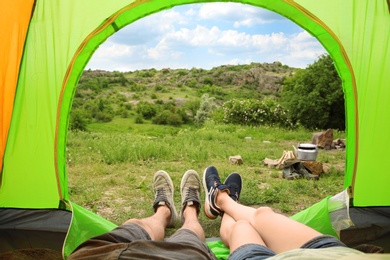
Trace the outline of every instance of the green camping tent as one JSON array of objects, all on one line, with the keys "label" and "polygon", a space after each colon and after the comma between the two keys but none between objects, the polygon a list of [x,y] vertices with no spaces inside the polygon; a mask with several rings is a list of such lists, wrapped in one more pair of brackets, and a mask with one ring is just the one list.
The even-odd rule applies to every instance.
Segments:
[{"label": "green camping tent", "polygon": [[[0,229],[6,238],[3,248],[23,246],[27,232],[31,232],[30,237],[45,232],[41,240],[54,241],[49,236],[64,229],[67,237],[64,249],[65,257],[76,246],[87,238],[110,229],[116,226],[69,201],[65,153],[66,139],[69,114],[76,85],[87,63],[97,48],[110,36],[125,26],[150,14],[179,5],[207,1],[183,0],[134,1],[122,0],[2,0],[0,4],[1,13],[0,20],[0,58],[0,207],[2,211],[0,219]],[[390,118],[387,114],[390,109],[390,81],[386,80],[390,71],[390,0],[327,0],[244,0],[239,2],[265,8],[278,13],[296,23],[316,37],[333,58],[342,81],[345,97],[347,125],[347,152],[345,178],[345,187],[349,192],[353,206],[359,208],[376,207],[387,208],[390,204],[390,192],[387,185],[390,181],[390,175],[387,171],[386,161],[390,122]],[[89,231],[79,227],[88,222]],[[58,240],[64,240],[64,234],[60,232]],[[20,224],[11,224],[19,218]],[[10,242],[11,235],[17,242]]]}]

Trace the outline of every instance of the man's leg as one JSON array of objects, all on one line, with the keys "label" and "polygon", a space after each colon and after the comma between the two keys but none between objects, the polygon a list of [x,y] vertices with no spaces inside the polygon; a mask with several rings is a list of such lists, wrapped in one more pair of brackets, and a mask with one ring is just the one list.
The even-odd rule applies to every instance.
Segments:
[{"label": "man's leg", "polygon": [[198,217],[200,210],[200,180],[197,172],[193,170],[189,170],[183,175],[180,188],[182,200],[182,208],[180,214],[183,225],[181,229],[187,229],[193,232],[198,236],[201,241],[205,241],[205,236],[204,231],[202,227],[199,222]]},{"label": "man's leg", "polygon": [[142,219],[130,219],[123,224],[134,223],[142,227],[150,236],[152,240],[163,240],[165,235],[165,228],[168,226],[173,226],[175,221],[176,221],[177,215],[174,205],[173,196],[174,190],[172,181],[169,175],[165,171],[161,171],[156,172],[154,176],[153,187],[155,195],[155,200],[153,206],[155,214],[150,217]]},{"label": "man's leg", "polygon": [[165,228],[168,224],[170,219],[171,213],[171,212],[168,206],[163,205],[158,207],[155,214],[150,217],[141,219],[130,219],[125,222],[124,225],[126,224],[133,223],[138,225],[142,227],[148,233],[152,240],[163,240],[165,236]]},{"label": "man's leg", "polygon": [[197,172],[193,170],[188,170],[183,176],[180,187],[181,197],[182,197],[181,220],[183,226],[170,237],[166,241],[178,244],[181,250],[185,253],[185,257],[181,256],[181,259],[191,258],[192,259],[216,259],[215,256],[204,242],[205,240],[205,236],[204,231],[198,219],[198,217],[200,210],[200,180]]}]

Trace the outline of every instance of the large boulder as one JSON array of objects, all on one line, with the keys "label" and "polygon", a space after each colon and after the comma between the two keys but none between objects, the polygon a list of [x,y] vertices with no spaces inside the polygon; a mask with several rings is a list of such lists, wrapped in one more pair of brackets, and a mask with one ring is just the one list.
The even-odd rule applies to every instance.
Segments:
[{"label": "large boulder", "polygon": [[313,133],[312,138],[312,144],[316,144],[318,148],[328,150],[332,149],[333,141],[333,130],[331,129],[329,129],[324,132],[321,132]]}]

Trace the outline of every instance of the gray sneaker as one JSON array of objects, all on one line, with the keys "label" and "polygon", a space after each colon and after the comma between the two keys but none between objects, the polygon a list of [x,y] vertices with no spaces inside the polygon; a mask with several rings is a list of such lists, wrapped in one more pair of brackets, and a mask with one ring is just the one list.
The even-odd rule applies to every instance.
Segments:
[{"label": "gray sneaker", "polygon": [[184,223],[184,218],[183,213],[186,206],[190,206],[194,205],[196,208],[198,216],[199,214],[201,205],[200,202],[200,180],[199,176],[197,172],[193,170],[188,170],[183,176],[181,182],[180,189],[182,201],[182,207],[180,213],[181,218],[181,222]]},{"label": "gray sneaker", "polygon": [[174,189],[172,181],[169,175],[165,171],[159,170],[154,174],[153,188],[155,195],[155,200],[153,204],[153,208],[156,213],[158,206],[165,205],[170,209],[171,213],[170,223],[169,221],[168,227],[174,227],[177,217],[177,213],[174,205],[174,201],[173,197],[174,193]]}]

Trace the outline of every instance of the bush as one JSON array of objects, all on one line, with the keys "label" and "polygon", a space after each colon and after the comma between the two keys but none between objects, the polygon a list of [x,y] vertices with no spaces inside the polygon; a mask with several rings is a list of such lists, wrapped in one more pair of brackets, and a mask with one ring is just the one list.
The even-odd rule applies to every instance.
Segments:
[{"label": "bush", "polygon": [[141,102],[137,104],[136,112],[140,114],[146,119],[150,119],[154,117],[157,113],[157,109],[156,105],[146,102]]},{"label": "bush", "polygon": [[95,118],[97,120],[103,122],[108,122],[112,121],[113,117],[113,115],[109,113],[100,111],[96,113]]},{"label": "bush", "polygon": [[169,110],[164,110],[153,118],[152,121],[155,124],[163,125],[167,125],[180,126],[183,122],[182,117],[178,114],[174,113]]},{"label": "bush", "polygon": [[142,115],[138,114],[137,114],[134,120],[135,123],[138,124],[143,124],[144,122]]},{"label": "bush", "polygon": [[210,114],[216,107],[213,97],[209,97],[209,95],[208,94],[204,94],[203,96],[202,94],[200,106],[195,116],[194,121],[196,125],[203,125],[209,116],[209,112]]},{"label": "bush", "polygon": [[253,126],[260,125],[280,126],[285,127],[291,127],[292,124],[287,115],[287,112],[281,105],[270,99],[262,100],[263,101],[250,99],[244,100],[233,99],[228,101],[223,104],[223,110],[224,116],[223,121],[228,124],[253,125]]},{"label": "bush", "polygon": [[70,123],[69,127],[71,130],[78,131],[86,131],[87,121],[87,117],[85,111],[80,109],[76,109],[72,111],[70,115]]}]

